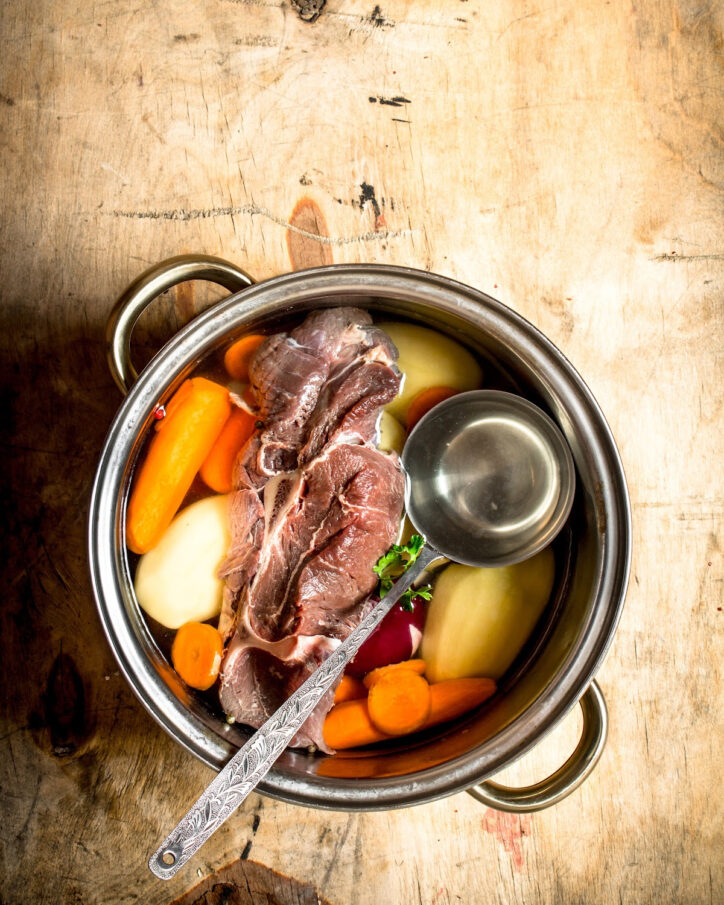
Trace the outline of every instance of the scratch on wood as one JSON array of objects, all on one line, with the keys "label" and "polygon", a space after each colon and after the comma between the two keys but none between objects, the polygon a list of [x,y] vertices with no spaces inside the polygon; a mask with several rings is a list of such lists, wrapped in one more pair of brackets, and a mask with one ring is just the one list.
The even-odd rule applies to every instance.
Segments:
[{"label": "scratch on wood", "polygon": [[687,261],[696,260],[724,260],[724,254],[720,253],[693,255],[678,254],[674,252],[667,254],[661,254],[649,259],[656,262],[672,261],[673,262],[685,260]]},{"label": "scratch on wood", "polygon": [[234,40],[234,44],[237,46],[254,47],[266,47],[270,48],[278,46],[279,41],[272,37],[267,35],[255,34],[248,34]]},{"label": "scratch on wood", "polygon": [[322,889],[326,889],[333,870],[336,864],[339,853],[343,848],[349,833],[353,819],[355,819],[356,815],[348,815],[346,824],[342,832],[335,840],[330,860],[320,885]]},{"label": "scratch on wood", "polygon": [[117,210],[105,212],[107,215],[124,218],[137,219],[187,221],[247,214],[252,216],[257,215],[267,218],[286,229],[322,243],[339,246],[361,242],[386,240],[414,234],[415,230],[407,229],[378,231],[374,230],[354,236],[342,237],[321,236],[295,226],[267,209],[254,204],[197,209],[183,209],[136,211]]}]

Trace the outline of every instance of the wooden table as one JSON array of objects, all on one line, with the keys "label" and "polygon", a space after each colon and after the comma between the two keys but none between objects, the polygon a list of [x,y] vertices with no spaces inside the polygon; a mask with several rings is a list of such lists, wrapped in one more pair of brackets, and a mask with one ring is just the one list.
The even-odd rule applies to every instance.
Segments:
[{"label": "wooden table", "polygon": [[[272,0],[23,3],[9,0],[3,5],[1,100],[3,424],[2,512],[6,523],[0,661],[2,674],[0,899],[4,903],[165,903],[244,852],[255,878],[240,901],[316,901],[317,892],[334,904],[722,902],[721,608],[723,195],[721,9],[718,3],[503,0],[395,0],[381,7],[352,0],[313,3]],[[316,813],[255,796],[174,881],[163,885],[146,870],[145,858],[211,776],[145,714],[120,675],[99,628],[86,570],[85,521],[95,460],[120,399],[104,363],[104,323],[115,296],[146,266],[184,250],[220,254],[263,278],[289,270],[294,265],[366,261],[406,264],[452,276],[499,297],[544,331],[580,370],[606,413],[627,470],[633,510],[634,556],[626,610],[599,679],[610,707],[611,729],[606,752],[594,775],[567,801],[548,811],[521,819],[484,810],[466,794],[406,811],[365,814]],[[142,359],[212,297],[186,289],[167,296],[139,326],[137,355]],[[517,783],[540,778],[560,763],[575,744],[581,718],[575,713],[502,778]]]}]

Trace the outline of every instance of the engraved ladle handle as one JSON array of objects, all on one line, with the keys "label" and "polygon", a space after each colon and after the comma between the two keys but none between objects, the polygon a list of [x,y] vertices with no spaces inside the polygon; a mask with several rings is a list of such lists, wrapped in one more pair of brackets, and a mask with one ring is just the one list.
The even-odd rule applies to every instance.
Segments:
[{"label": "engraved ladle handle", "polygon": [[340,645],[254,734],[224,767],[149,860],[149,868],[159,879],[170,879],[241,804],[268,772],[336,679],[364,642],[404,593],[427,567],[442,554],[425,544],[416,559],[385,596]]}]

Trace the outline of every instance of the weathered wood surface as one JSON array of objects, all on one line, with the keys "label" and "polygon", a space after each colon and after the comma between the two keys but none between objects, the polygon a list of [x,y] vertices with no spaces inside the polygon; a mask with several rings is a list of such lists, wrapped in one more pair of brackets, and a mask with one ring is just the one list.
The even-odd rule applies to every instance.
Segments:
[{"label": "weathered wood surface", "polygon": [[[534,0],[363,3],[358,0],[329,0],[315,22],[304,22],[287,1],[237,0],[72,3],[7,1],[2,8],[1,100],[3,425],[2,512],[6,524],[1,616],[0,899],[5,903],[165,903],[241,853],[313,887],[333,903],[714,902],[723,900],[721,609],[723,188],[721,5],[687,0],[543,2]],[[607,751],[593,777],[568,800],[547,812],[521,819],[486,812],[466,795],[399,812],[348,815],[307,811],[254,796],[171,884],[154,880],[145,859],[211,774],[166,737],[141,708],[118,673],[99,627],[86,573],[85,520],[94,463],[119,399],[104,364],[103,325],[114,298],[141,269],[169,255],[191,250],[228,256],[261,278],[290,269],[287,222],[303,196],[317,202],[331,237],[318,245],[318,262],[375,261],[426,267],[489,291],[538,325],[580,369],[598,399],[617,438],[631,487],[635,554],[626,610],[600,679],[611,710]],[[505,778],[530,781],[558,765],[575,743],[579,717],[574,714]],[[166,299],[141,327],[140,344],[146,354],[204,301],[186,290]]]}]

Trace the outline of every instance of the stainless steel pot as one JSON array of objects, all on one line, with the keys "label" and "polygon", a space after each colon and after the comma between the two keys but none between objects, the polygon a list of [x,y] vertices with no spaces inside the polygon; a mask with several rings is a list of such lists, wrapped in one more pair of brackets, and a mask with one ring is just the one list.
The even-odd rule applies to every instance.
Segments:
[{"label": "stainless steel pot", "polygon": [[[113,376],[126,397],[112,425],[100,459],[92,495],[89,525],[89,555],[93,588],[104,629],[120,667],[140,701],[170,735],[207,764],[218,770],[249,734],[243,727],[230,726],[202,697],[191,696],[166,661],[150,633],[135,599],[124,538],[125,506],[132,470],[154,411],[208,354],[229,342],[230,337],[296,317],[315,307],[353,304],[434,327],[458,339],[480,356],[495,384],[525,395],[546,409],[564,432],[575,459],[578,489],[568,528],[556,546],[558,585],[534,637],[503,680],[499,693],[481,712],[412,742],[402,740],[387,750],[325,757],[289,750],[280,759],[258,791],[272,797],[304,805],[344,810],[384,809],[424,802],[465,789],[490,807],[516,812],[537,810],[557,802],[578,786],[594,768],[605,743],[607,720],[605,702],[593,678],[611,642],[624,601],[630,561],[631,528],[628,496],[622,467],[611,433],[590,391],[565,357],[532,325],[490,296],[447,278],[407,268],[379,265],[337,265],[288,274],[255,285],[243,271],[217,258],[182,255],[145,272],[121,297],[108,322],[109,360]],[[214,281],[235,292],[182,329],[137,377],[130,360],[130,335],[138,315],[161,292],[190,278]],[[577,702],[581,704],[584,724],[581,740],[568,761],[553,775],[533,786],[511,790],[487,779],[533,747]]]}]

